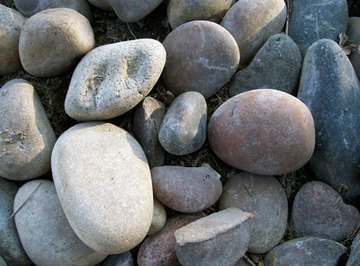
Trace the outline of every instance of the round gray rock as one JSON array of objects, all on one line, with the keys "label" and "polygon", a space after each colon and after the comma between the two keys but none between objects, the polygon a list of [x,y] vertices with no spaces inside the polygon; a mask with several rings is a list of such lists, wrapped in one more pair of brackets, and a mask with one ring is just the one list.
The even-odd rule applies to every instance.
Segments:
[{"label": "round gray rock", "polygon": [[166,220],[167,216],[166,211],[164,205],[155,198],[154,199],[154,205],[153,212],[153,216],[150,228],[148,232],[148,235],[152,235],[158,232],[164,227]]},{"label": "round gray rock", "polygon": [[100,265],[103,266],[132,266],[134,265],[134,261],[132,255],[133,254],[129,251],[118,255],[114,255],[108,256],[108,258]]},{"label": "round gray rock", "polygon": [[[352,44],[359,45],[360,45],[360,39],[359,41],[360,31],[360,17],[350,17],[348,23],[347,33],[348,37]],[[352,51],[350,55],[349,54],[349,58],[353,66],[358,78],[360,78],[360,53],[357,51]]]},{"label": "round gray rock", "polygon": [[351,246],[351,250],[349,258],[347,262],[346,266],[357,266],[360,261],[360,233],[357,233],[357,235],[353,241]]},{"label": "round gray rock", "polygon": [[20,181],[35,178],[44,174],[50,170],[50,158],[52,149],[56,140],[56,137],[49,120],[38,96],[33,86],[25,80],[19,79],[15,79],[6,83],[0,90],[0,176],[9,179]]},{"label": "round gray rock", "polygon": [[111,6],[108,2],[107,0],[88,0],[88,2],[94,6],[104,10],[107,11],[111,11],[113,10]]},{"label": "round gray rock", "polygon": [[137,39],[139,40],[125,41],[98,47],[86,55],[80,62],[73,73],[65,101],[65,110],[68,115],[74,119],[83,121],[94,120],[103,120],[112,118],[121,115],[133,108],[144,99],[154,86],[159,78],[164,67],[166,59],[166,53],[162,44],[156,40],[150,39]]},{"label": "round gray rock", "polygon": [[63,133],[55,144],[52,154],[51,163],[52,171],[55,184],[61,204],[72,228],[82,241],[91,248],[96,251],[107,254],[118,254],[128,251],[140,243],[145,237],[150,227],[153,214],[153,197],[150,170],[144,152],[136,140],[126,131],[109,123],[81,123],[72,127]]}]

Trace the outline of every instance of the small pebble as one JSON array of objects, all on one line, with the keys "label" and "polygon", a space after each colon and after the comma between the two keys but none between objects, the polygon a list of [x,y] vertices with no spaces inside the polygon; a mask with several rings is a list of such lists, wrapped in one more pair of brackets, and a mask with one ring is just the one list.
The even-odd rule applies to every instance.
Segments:
[{"label": "small pebble", "polygon": [[[360,17],[350,17],[348,22],[347,35],[351,44],[356,45],[360,45],[360,38],[359,40],[360,34]],[[350,52],[349,58],[353,66],[358,78],[360,78],[360,54],[358,48],[354,47],[350,48]]]},{"label": "small pebble", "polygon": [[347,262],[346,266],[358,266],[360,261],[360,234],[358,231],[357,235],[353,241],[351,246],[351,250],[349,258]]},{"label": "small pebble", "polygon": [[155,198],[154,199],[154,205],[153,212],[153,216],[150,228],[148,232],[148,235],[152,235],[160,231],[164,226],[165,225],[167,216],[166,211],[164,205]]},{"label": "small pebble", "polygon": [[106,260],[100,265],[102,266],[133,266],[134,264],[132,253],[130,251],[121,254],[108,256]]},{"label": "small pebble", "polygon": [[88,0],[89,3],[96,7],[106,11],[111,11],[113,10],[111,6],[108,2],[107,0]]}]

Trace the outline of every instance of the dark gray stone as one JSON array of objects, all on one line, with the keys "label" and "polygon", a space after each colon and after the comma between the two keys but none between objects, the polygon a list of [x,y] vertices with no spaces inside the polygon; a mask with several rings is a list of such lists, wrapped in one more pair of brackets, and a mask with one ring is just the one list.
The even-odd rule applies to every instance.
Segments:
[{"label": "dark gray stone", "polygon": [[133,266],[134,264],[133,258],[131,253],[130,251],[118,255],[114,255],[108,256],[106,260],[100,265],[102,266]]},{"label": "dark gray stone", "polygon": [[230,87],[230,95],[232,96],[249,90],[263,88],[275,89],[283,91],[296,96],[302,63],[302,57],[299,49],[292,39],[288,36],[284,34],[275,34],[269,38],[256,55],[249,65],[236,73],[231,82]]},{"label": "dark gray stone", "polygon": [[[347,35],[349,39],[349,43],[347,44],[351,44],[360,45],[360,17],[350,17],[347,31]],[[351,51],[351,53],[349,56],[349,58],[351,62],[358,77],[359,79],[360,77],[360,55],[359,51]]]},{"label": "dark gray stone", "polygon": [[348,21],[348,9],[346,0],[293,0],[291,3],[291,9],[289,23],[289,35],[299,47],[302,55],[304,55],[309,46],[318,40],[325,38],[333,40],[336,40],[341,32],[346,32]]},{"label": "dark gray stone", "polygon": [[315,149],[312,157],[310,161],[310,165],[318,179],[331,185],[340,191],[344,192],[344,196],[349,197],[360,195],[360,105],[360,85],[354,70],[349,60],[338,44],[331,40],[327,39],[322,39],[313,44],[308,50],[304,59],[299,88],[298,98],[310,109],[314,119],[316,135]]},{"label": "dark gray stone", "polygon": [[355,238],[352,243],[351,248],[350,256],[347,262],[346,266],[359,266],[360,260],[360,234],[359,232]]}]

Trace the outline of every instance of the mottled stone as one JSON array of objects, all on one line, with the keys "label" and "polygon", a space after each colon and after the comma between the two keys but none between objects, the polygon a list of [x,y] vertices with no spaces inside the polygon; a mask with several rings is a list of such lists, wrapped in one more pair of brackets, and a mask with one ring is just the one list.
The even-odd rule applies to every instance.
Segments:
[{"label": "mottled stone", "polygon": [[164,205],[155,198],[154,197],[154,202],[153,215],[151,224],[150,228],[148,232],[148,235],[150,235],[154,234],[158,232],[164,227],[166,220],[167,217],[166,212]]},{"label": "mottled stone", "polygon": [[281,32],[285,23],[287,13],[284,0],[264,0],[260,1],[246,0],[242,0],[237,2],[231,7],[222,20],[221,25],[233,35],[241,51],[241,55],[240,66],[243,66],[249,63],[250,59],[255,55],[268,38],[274,34]]},{"label": "mottled stone", "polygon": [[[360,45],[360,17],[350,17],[348,21],[348,27],[347,32],[346,32],[349,39],[350,44]],[[349,54],[349,58],[353,66],[358,78],[360,78],[360,53],[357,51],[352,51],[350,55]]]},{"label": "mottled stone", "polygon": [[310,158],[313,152],[315,141],[315,136],[313,119],[311,113],[303,103],[293,96],[282,91],[267,89],[259,89],[245,92],[237,95],[231,98],[221,105],[213,114],[209,122],[208,129],[208,138],[210,146],[217,156],[228,164],[236,168],[249,172],[262,175],[279,175],[291,172],[303,166]]},{"label": "mottled stone", "polygon": [[296,232],[302,236],[315,236],[339,241],[343,240],[356,230],[360,223],[360,215],[358,210],[354,206],[345,204],[338,192],[327,184],[317,181],[311,181],[302,186],[295,197],[292,209],[292,218]]},{"label": "mottled stone", "polygon": [[55,134],[49,120],[38,96],[33,86],[23,79],[15,79],[6,83],[0,90],[0,176],[9,179],[21,181],[31,179],[42,175],[50,170],[50,158],[52,149],[56,140]]},{"label": "mottled stone", "polygon": [[94,6],[104,10],[107,11],[111,11],[113,10],[111,6],[108,2],[107,0],[88,0],[88,2]]},{"label": "mottled stone", "polygon": [[222,86],[226,84],[237,70],[240,58],[240,54],[239,49],[235,40],[229,32],[219,25],[213,22],[205,21],[192,21],[181,25],[169,34],[165,39],[163,43],[167,53],[166,64],[162,76],[162,78],[167,88],[176,95],[180,94],[187,91],[197,91],[203,94],[205,98],[208,98],[216,93]]},{"label": "mottled stone", "polygon": [[346,266],[358,266],[360,261],[360,234],[359,232],[353,241],[351,246],[351,250],[349,258],[347,262]]},{"label": "mottled stone", "polygon": [[310,161],[310,165],[318,179],[331,185],[344,193],[345,197],[354,197],[360,195],[360,117],[360,87],[359,82],[352,66],[346,55],[338,45],[333,41],[326,39],[315,42],[308,50],[304,59],[298,94],[298,98],[307,105],[313,116],[315,124],[316,138],[316,143],[314,153]]},{"label": "mottled stone", "polygon": [[101,265],[102,266],[132,266],[134,265],[134,261],[132,255],[133,254],[129,251],[118,255],[112,255],[107,258]]},{"label": "mottled stone", "polygon": [[249,65],[235,74],[230,85],[230,95],[232,96],[250,90],[262,88],[269,88],[283,91],[293,95],[297,94],[298,85],[302,64],[302,57],[299,49],[291,38],[284,34],[275,34],[269,38],[256,55]]},{"label": "mottled stone", "polygon": [[88,20],[78,12],[68,8],[55,8],[42,11],[27,19],[21,31],[19,42],[19,51],[21,63],[24,69],[33,76],[40,77],[47,77],[56,76],[65,72],[73,67],[80,58],[92,49],[95,45],[94,33]]},{"label": "mottled stone", "polygon": [[164,48],[160,42],[152,39],[140,39],[136,40],[126,41],[101,46],[96,48],[87,54],[80,62],[73,73],[65,101],[65,110],[68,115],[74,119],[83,121],[94,120],[103,120],[116,117],[130,110],[143,100],[152,89],[160,76],[166,61],[166,53]]},{"label": "mottled stone", "polygon": [[153,197],[150,170],[144,153],[141,147],[133,137],[126,131],[109,123],[93,123],[81,123],[72,127],[63,133],[55,144],[52,154],[51,163],[53,177],[61,204],[72,228],[84,243],[96,251],[107,254],[118,254],[128,251],[140,243],[145,237],[150,227],[153,213]]}]

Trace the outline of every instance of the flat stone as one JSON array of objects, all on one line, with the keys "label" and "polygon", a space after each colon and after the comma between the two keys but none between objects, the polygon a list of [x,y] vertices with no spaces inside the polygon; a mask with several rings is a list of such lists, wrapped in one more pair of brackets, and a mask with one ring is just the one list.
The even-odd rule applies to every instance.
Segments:
[{"label": "flat stone", "polygon": [[4,5],[0,4],[0,26],[1,30],[0,35],[1,42],[0,43],[0,75],[5,75],[13,73],[19,70],[21,66],[18,48],[19,44],[19,40],[21,29],[25,22],[26,18],[21,15],[20,13],[13,9],[9,8]]},{"label": "flat stone", "polygon": [[19,46],[19,51],[21,63],[24,69],[33,76],[40,77],[50,77],[59,75],[67,71],[73,67],[81,57],[94,48],[95,44],[94,34],[91,26],[88,20],[82,15],[72,9],[66,8],[55,8],[42,11],[27,19],[20,33]]},{"label": "flat stone", "polygon": [[316,176],[320,180],[329,184],[343,192],[345,197],[354,197],[360,195],[360,171],[359,167],[360,163],[360,116],[358,115],[360,111],[360,85],[354,70],[346,55],[336,42],[326,39],[318,41],[311,46],[305,55],[299,87],[298,98],[307,105],[313,116],[315,124],[316,138],[316,143],[314,153],[310,161],[310,165]]},{"label": "flat stone", "polygon": [[176,244],[175,249],[181,265],[233,265],[244,255],[247,250],[251,235],[252,227],[253,214],[242,211],[236,208],[229,208],[222,211],[217,212],[193,222],[175,231]]},{"label": "flat stone", "polygon": [[211,148],[219,158],[228,164],[234,167],[251,173],[263,175],[279,175],[291,172],[300,168],[309,160],[313,152],[315,141],[315,134],[313,118],[308,108],[299,100],[293,96],[282,91],[269,89],[259,89],[245,92],[232,97],[220,106],[213,114],[208,125],[208,138]]},{"label": "flat stone", "polygon": [[108,257],[101,265],[102,266],[132,266],[134,265],[134,261],[132,255],[130,251],[117,255],[113,255],[109,256]]},{"label": "flat stone", "polygon": [[38,96],[33,86],[23,79],[15,79],[6,83],[0,90],[0,176],[5,178],[19,181],[26,180],[38,177],[44,174],[50,170],[50,158],[52,149],[56,140],[56,137],[49,120]]},{"label": "flat stone", "polygon": [[265,0],[259,1],[243,0],[235,3],[228,11],[220,24],[233,35],[241,51],[241,55],[240,66],[245,66],[258,51],[270,36],[281,32],[285,23],[287,14],[286,8],[284,0]]},{"label": "flat stone", "polygon": [[235,73],[238,67],[240,58],[240,54],[238,46],[235,40],[229,32],[219,25],[213,22],[205,21],[192,21],[183,24],[167,35],[163,43],[167,54],[166,64],[162,76],[162,78],[168,90],[177,95],[187,91],[197,91],[203,94],[206,99],[213,95],[225,85]]},{"label": "flat stone", "polygon": [[321,265],[334,266],[338,265],[338,261],[341,256],[346,250],[346,249],[343,245],[332,240],[327,239],[323,239],[315,237],[303,237],[288,241],[276,247],[269,252],[265,257],[265,265],[272,266],[286,266],[290,265],[295,266],[316,266]]},{"label": "flat stone", "polygon": [[17,230],[22,244],[31,261],[37,265],[94,265],[100,262],[106,258],[107,254],[97,253],[84,244],[77,236],[70,226],[64,213],[57,195],[53,182],[48,180],[34,180],[26,183],[19,189],[15,197],[14,203],[15,221]]},{"label": "flat stone", "polygon": [[358,264],[360,260],[360,234],[359,232],[353,241],[351,246],[351,250],[349,258],[347,262],[346,266],[358,266]]},{"label": "flat stone", "polygon": [[355,231],[360,223],[360,214],[356,207],[344,203],[339,193],[334,189],[325,183],[317,181],[311,181],[302,186],[295,197],[292,209],[292,218],[295,230],[300,236],[314,236],[340,241],[346,239],[349,235]]},{"label": "flat stone", "polygon": [[165,64],[166,58],[166,53],[164,48],[160,42],[152,39],[140,39],[136,40],[126,41],[101,46],[96,48],[87,54],[80,62],[73,73],[65,101],[65,110],[68,115],[74,119],[83,121],[94,120],[103,120],[113,118],[125,113],[133,108],[144,99],[154,86],[159,78]]},{"label": "flat stone", "polygon": [[[352,44],[359,45],[360,45],[360,39],[359,41],[360,31],[360,17],[350,17],[348,21],[347,35]],[[352,64],[356,73],[358,78],[360,78],[360,55],[358,51],[352,51],[350,55],[349,56],[350,61]]]},{"label": "flat stone", "polygon": [[158,134],[158,139],[162,147],[168,152],[175,155],[184,155],[192,153],[201,148],[206,139],[207,115],[207,104],[205,99],[200,92],[193,91],[191,92],[186,92],[178,96],[171,104],[160,126]]},{"label": "flat stone", "polygon": [[167,216],[166,211],[164,205],[155,198],[154,197],[154,202],[153,215],[151,224],[150,228],[148,232],[148,235],[152,235],[160,231],[164,226],[165,225]]},{"label": "flat stone", "polygon": [[302,64],[302,57],[299,49],[291,38],[284,34],[275,34],[269,38],[252,60],[248,66],[242,69],[235,74],[231,81],[230,88],[230,95],[232,96],[250,90],[262,88],[269,88],[283,91],[293,95],[297,94],[298,85]]},{"label": "flat stone", "polygon": [[340,33],[346,32],[348,21],[348,8],[346,0],[320,0],[316,1],[310,0],[294,0],[291,4],[291,9],[289,23],[288,34],[298,45],[303,56],[311,44],[321,39],[330,39],[336,41]]},{"label": "flat stone", "polygon": [[107,254],[117,254],[126,252],[138,245],[145,237],[150,227],[153,214],[153,197],[150,170],[144,152],[136,140],[126,131],[109,123],[102,123],[91,122],[77,124],[63,133],[56,143],[52,153],[51,164],[53,177],[58,195],[62,206],[72,228],[82,241],[91,248],[96,251]]},{"label": "flat stone", "polygon": [[106,11],[111,11],[113,10],[111,6],[108,2],[107,0],[88,0],[89,3],[96,7]]}]

